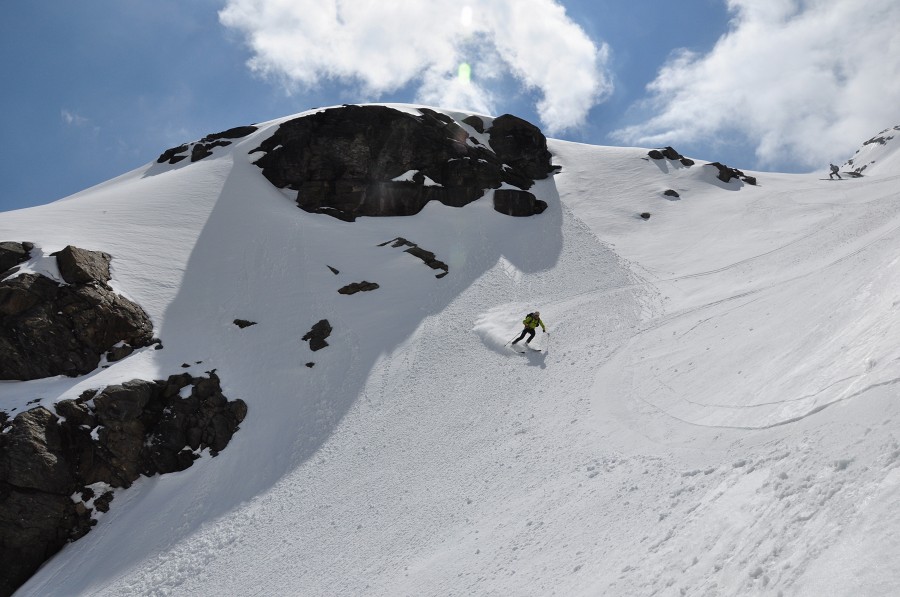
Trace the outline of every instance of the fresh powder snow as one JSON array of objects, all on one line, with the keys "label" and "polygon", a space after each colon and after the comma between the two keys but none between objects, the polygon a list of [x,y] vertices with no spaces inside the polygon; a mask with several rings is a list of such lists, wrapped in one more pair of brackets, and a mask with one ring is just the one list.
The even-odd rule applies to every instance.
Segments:
[{"label": "fresh powder snow", "polygon": [[[820,173],[802,175],[755,172],[759,185],[718,181],[713,167],[647,158],[647,149],[599,147],[549,140],[559,173],[530,189],[550,207],[537,217],[512,218],[493,211],[492,193],[461,209],[432,203],[414,217],[361,218],[352,223],[304,212],[264,178],[250,153],[286,119],[279,119],[199,162],[146,166],[56,203],[0,214],[0,240],[35,242],[36,249],[25,269],[59,277],[44,257],[70,244],[112,254],[113,287],[145,308],[165,349],[148,348],[83,377],[0,383],[0,407],[16,415],[37,397],[43,406],[131,378],[156,379],[185,370],[197,376],[215,368],[225,395],[247,401],[249,414],[225,451],[213,459],[207,452],[184,472],[140,480],[116,496],[94,530],[50,559],[16,595],[710,595],[888,595],[900,592],[900,405],[900,199],[899,139],[866,148],[864,176],[836,183]],[[514,353],[507,345],[535,308],[549,327],[532,342],[541,352]],[[384,243],[399,236],[419,244],[450,267],[444,279],[403,250]],[[313,353],[300,338],[323,317],[334,327],[328,347]],[[378,283],[378,290],[342,297],[337,288],[363,279]],[[232,324],[236,317],[258,322],[244,330]]]}]

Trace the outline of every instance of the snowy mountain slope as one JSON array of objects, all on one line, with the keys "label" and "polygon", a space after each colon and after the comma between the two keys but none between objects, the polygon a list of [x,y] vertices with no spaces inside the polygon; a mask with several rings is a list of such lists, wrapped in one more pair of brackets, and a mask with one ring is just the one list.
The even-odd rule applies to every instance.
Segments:
[{"label": "snowy mountain slope", "polygon": [[[719,182],[712,168],[646,160],[646,150],[550,143],[561,173],[532,189],[551,206],[540,216],[514,219],[494,212],[489,195],[461,209],[429,204],[418,216],[344,221],[303,212],[261,176],[248,153],[279,124],[277,120],[201,162],[161,168],[154,164],[49,206],[2,214],[0,238],[33,241],[47,254],[70,243],[113,254],[114,286],[148,310],[166,349],[149,349],[85,377],[0,384],[4,408],[21,408],[36,396],[45,403],[134,377],[216,369],[226,394],[246,400],[250,412],[226,452],[173,475],[142,480],[117,496],[95,530],[54,557],[18,592],[23,595],[268,594],[430,594],[816,595],[889,594],[900,582],[890,563],[896,559],[898,461],[895,384],[900,378],[897,350],[895,255],[900,225],[895,199],[900,170],[883,170],[837,185],[809,176],[756,173],[760,186]],[[547,352],[518,355],[504,348],[531,309],[539,307],[552,334],[535,339]],[[399,237],[421,244],[450,266],[445,279],[399,248],[378,245]],[[313,354],[299,338],[322,317],[335,327],[327,348]],[[381,286],[372,292],[338,296],[337,287],[366,279]],[[241,331],[230,322],[239,316],[259,323]]]},{"label": "snowy mountain slope", "polygon": [[900,162],[900,140],[895,140],[900,130],[900,124],[891,128],[886,129],[864,142],[862,147],[844,164],[843,168],[864,175],[881,172],[897,172]]}]

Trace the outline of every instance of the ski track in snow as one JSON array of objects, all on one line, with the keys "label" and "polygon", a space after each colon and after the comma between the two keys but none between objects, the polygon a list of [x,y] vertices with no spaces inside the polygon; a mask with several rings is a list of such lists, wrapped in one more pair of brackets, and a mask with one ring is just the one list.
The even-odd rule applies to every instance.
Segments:
[{"label": "ski track in snow", "polygon": [[[562,173],[534,188],[552,206],[538,218],[510,219],[492,212],[489,196],[460,210],[433,205],[411,218],[361,219],[353,225],[303,213],[262,179],[246,154],[278,123],[273,120],[248,139],[197,164],[132,173],[57,204],[11,214],[0,226],[3,236],[37,242],[47,253],[70,243],[111,252],[116,285],[148,308],[167,349],[143,352],[84,379],[0,384],[4,398],[22,408],[37,393],[45,403],[136,376],[169,375],[185,360],[194,372],[217,368],[226,395],[246,399],[251,412],[227,450],[215,459],[204,456],[185,472],[140,481],[117,497],[94,531],[53,558],[21,589],[20,595],[758,595],[889,594],[899,586],[896,498],[900,481],[895,392],[900,373],[896,244],[900,241],[900,213],[894,177],[863,179],[841,187],[794,175],[760,174],[761,188],[720,184],[707,170],[647,161],[646,151],[550,142]],[[533,341],[546,351],[516,354],[505,346],[532,309],[540,309],[550,333]],[[420,244],[451,265],[444,279],[400,249],[376,246],[400,235]],[[335,326],[327,349],[312,354],[298,338],[321,317]],[[333,291],[342,284],[371,278],[381,289],[344,298]],[[238,332],[232,318],[249,317],[260,324]],[[130,240],[169,225],[140,248]],[[111,231],[101,217],[113,211],[120,226]],[[679,202],[660,197],[666,187],[680,191]],[[82,211],[97,219],[75,227]]]}]

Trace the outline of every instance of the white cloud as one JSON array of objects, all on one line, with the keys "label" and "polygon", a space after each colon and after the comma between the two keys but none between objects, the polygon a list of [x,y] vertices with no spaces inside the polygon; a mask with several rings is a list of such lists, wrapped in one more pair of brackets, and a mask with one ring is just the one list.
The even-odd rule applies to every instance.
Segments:
[{"label": "white cloud", "polygon": [[[606,70],[609,48],[592,41],[555,0],[483,0],[466,3],[455,0],[437,0],[414,2],[373,2],[369,0],[229,0],[219,16],[223,25],[241,32],[254,55],[248,64],[257,73],[282,80],[289,86],[313,87],[329,81],[360,86],[361,93],[376,97],[414,83],[418,88],[416,101],[492,113],[496,102],[492,88],[503,74],[512,74],[524,87],[542,94],[536,110],[551,133],[575,126],[583,121],[589,109],[605,98],[613,89]],[[457,77],[458,67],[463,61],[471,65],[472,78],[468,82]]]},{"label": "white cloud", "polygon": [[72,126],[82,126],[88,124],[88,119],[74,112],[64,108],[60,113],[62,121],[67,125]]},{"label": "white cloud", "polygon": [[754,143],[760,164],[771,166],[784,159],[811,167],[847,157],[862,141],[886,127],[900,122],[900,3],[895,0],[727,0],[734,17],[730,29],[707,55],[678,51],[648,87],[653,97],[642,107],[654,109],[656,115],[639,124],[614,133],[620,140],[644,145],[724,139],[737,135]]}]

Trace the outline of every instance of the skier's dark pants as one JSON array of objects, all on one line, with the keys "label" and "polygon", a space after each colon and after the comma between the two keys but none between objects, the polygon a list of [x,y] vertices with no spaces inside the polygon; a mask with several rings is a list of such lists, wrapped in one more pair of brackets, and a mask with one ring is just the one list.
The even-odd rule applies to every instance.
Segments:
[{"label": "skier's dark pants", "polygon": [[525,327],[520,335],[517,339],[512,342],[512,344],[516,344],[525,337],[526,334],[530,335],[529,339],[526,342],[527,345],[535,336],[535,329]]}]

